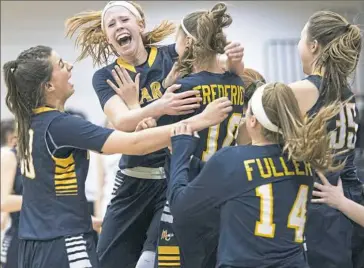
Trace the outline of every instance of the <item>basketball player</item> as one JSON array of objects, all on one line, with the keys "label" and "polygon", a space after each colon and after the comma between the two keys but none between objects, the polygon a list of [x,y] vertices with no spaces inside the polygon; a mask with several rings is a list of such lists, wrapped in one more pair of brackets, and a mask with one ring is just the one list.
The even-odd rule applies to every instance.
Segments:
[{"label": "basketball player", "polygon": [[332,105],[323,110],[311,121],[303,120],[294,95],[289,87],[280,83],[272,83],[259,87],[250,100],[247,113],[246,125],[253,145],[226,147],[215,153],[202,169],[200,173],[193,181],[189,182],[188,168],[191,155],[198,149],[199,139],[192,136],[192,130],[182,124],[172,131],[172,148],[171,173],[167,195],[175,222],[199,220],[199,224],[209,224],[205,221],[201,222],[198,215],[218,208],[220,231],[216,268],[231,267],[237,268],[260,267],[301,268],[308,267],[304,256],[303,237],[306,218],[306,208],[310,201],[313,182],[313,168],[322,169],[340,168],[334,167],[326,129],[323,124],[339,111],[336,105]]},{"label": "basketball player", "polygon": [[[89,212],[85,195],[85,182],[89,163],[88,150],[109,154],[122,153],[143,155],[166,147],[170,140],[169,135],[172,125],[133,133],[129,133],[103,128],[92,124],[78,117],[63,112],[65,102],[74,92],[73,86],[70,82],[72,66],[65,61],[50,47],[38,46],[23,51],[16,60],[7,62],[3,67],[5,81],[7,88],[6,103],[18,123],[18,150],[21,172],[24,176],[23,185],[23,201],[20,215],[19,232],[20,243],[18,264],[20,268],[31,267],[43,268],[54,267],[56,262],[58,268],[69,267],[99,267],[95,243],[92,236],[91,216]],[[186,120],[192,127],[198,131],[216,124],[224,120],[232,108],[227,98],[221,98],[210,104],[203,113]],[[155,126],[155,120],[148,118],[139,123]],[[141,129],[138,124],[137,130]]]},{"label": "basketball player", "polygon": [[[324,173],[328,180],[332,185],[337,185],[339,177],[341,177],[345,195],[354,201],[360,202],[362,198],[362,187],[357,175],[354,163],[355,153],[355,146],[358,124],[358,114],[355,99],[348,83],[348,77],[355,71],[360,54],[362,40],[359,27],[349,24],[347,20],[338,14],[330,11],[321,11],[312,15],[301,32],[301,39],[298,46],[304,73],[308,75],[303,81],[295,82],[290,85],[296,96],[302,113],[313,117],[320,109],[338,100],[343,101],[347,100],[347,103],[343,104],[340,113],[329,122],[328,129],[330,136],[331,147],[341,154],[336,157],[337,163],[345,160],[345,166],[341,171]],[[306,231],[308,260],[311,268],[328,267],[332,268],[351,267],[360,267],[352,263],[352,222],[339,211],[324,204],[311,204],[308,210],[308,219]],[[359,261],[364,258],[364,248],[353,249],[360,258],[353,257]]]},{"label": "basketball player", "polygon": [[[107,4],[101,12],[82,13],[71,18],[67,24],[68,32],[71,37],[79,29],[83,30],[76,39],[83,50],[79,59],[91,56],[96,64],[105,64],[111,55],[117,55],[118,59],[95,73],[93,79],[93,85],[99,99],[102,108],[108,119],[118,130],[133,131],[140,120],[149,117],[158,118],[166,114],[173,115],[190,114],[200,107],[200,98],[195,96],[198,92],[192,90],[177,94],[173,93],[181,86],[177,85],[172,85],[176,79],[171,72],[174,61],[177,56],[175,45],[157,47],[156,44],[174,32],[175,28],[173,24],[165,21],[150,32],[145,31],[145,16],[140,6],[133,2],[125,1],[112,1]],[[166,176],[163,168],[166,156],[165,149],[145,156],[132,156],[124,154],[121,159],[119,165],[120,170],[115,177],[116,194],[109,205],[104,219],[97,250],[102,267],[110,268],[117,267],[153,267],[158,235],[158,227],[165,199],[166,184],[165,180]],[[240,51],[242,47],[231,47],[226,53]],[[238,63],[228,67],[235,71],[234,66],[241,64],[242,54]],[[136,94],[128,93],[136,90]]]},{"label": "basketball player", "polygon": [[[197,91],[202,98],[201,105],[194,114],[201,113],[211,101],[220,97],[227,96],[233,104],[233,109],[227,118],[220,124],[199,132],[201,138],[194,156],[206,162],[218,149],[235,144],[235,135],[242,116],[244,101],[244,85],[241,78],[237,75],[227,71],[220,66],[218,62],[219,55],[224,53],[224,49],[227,45],[226,37],[222,30],[232,24],[232,18],[227,12],[227,6],[223,3],[218,3],[211,10],[190,13],[183,18],[176,37],[176,49],[179,56],[175,67],[177,72],[182,78],[176,81],[182,86],[177,92],[184,92],[192,89]],[[172,266],[176,267],[180,265],[184,267],[214,267],[218,233],[217,220],[212,217],[207,220],[202,213],[200,219],[209,222],[212,226],[200,226],[195,222],[183,222],[174,223],[168,204],[165,205],[161,220],[158,251],[158,267]],[[181,256],[168,256],[171,251],[177,252],[181,250]],[[177,121],[189,115],[173,117]],[[192,173],[199,172],[195,169]],[[162,117],[160,121],[167,119]],[[167,167],[169,162],[167,159]],[[192,178],[195,176],[190,174]]]},{"label": "basketball player", "polygon": [[6,230],[2,239],[1,258],[1,264],[3,268],[17,268],[18,252],[19,238],[18,240],[19,218],[19,213],[22,201],[22,182],[20,170],[17,159],[15,145],[16,147],[15,120],[5,120],[1,122],[1,203],[1,213],[9,213],[11,221],[10,227]]}]

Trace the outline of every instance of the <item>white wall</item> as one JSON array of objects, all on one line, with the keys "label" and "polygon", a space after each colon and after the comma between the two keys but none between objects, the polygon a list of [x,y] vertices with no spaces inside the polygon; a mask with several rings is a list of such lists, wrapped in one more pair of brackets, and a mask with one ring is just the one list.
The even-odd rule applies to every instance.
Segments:
[{"label": "white wall", "polygon": [[[352,13],[364,12],[364,2],[357,1],[226,1],[234,20],[227,32],[229,39],[240,41],[245,46],[245,60],[246,66],[259,70],[264,74],[263,61],[263,47],[266,40],[273,38],[298,38],[302,28],[310,15],[317,10],[326,9]],[[6,61],[15,59],[20,51],[35,45],[42,44],[51,46],[66,60],[72,62],[76,59],[77,54],[72,41],[64,38],[64,23],[65,19],[80,11],[102,9],[107,1],[1,1],[1,67]],[[94,70],[92,63],[89,59],[74,65],[73,78],[76,92],[68,102],[67,106],[85,111],[93,123],[103,124],[104,117],[91,83]],[[147,16],[147,25],[151,28],[163,19],[168,19],[178,23],[183,16],[195,10],[211,8],[216,2],[210,1],[137,1],[142,5]],[[1,82],[1,118],[12,117],[5,104],[6,89],[2,77]],[[174,38],[169,38],[166,42],[172,42]]]}]

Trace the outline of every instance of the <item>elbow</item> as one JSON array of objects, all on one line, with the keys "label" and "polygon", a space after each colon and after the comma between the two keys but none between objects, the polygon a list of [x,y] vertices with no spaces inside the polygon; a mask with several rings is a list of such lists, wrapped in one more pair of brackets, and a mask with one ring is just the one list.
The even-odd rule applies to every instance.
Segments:
[{"label": "elbow", "polygon": [[136,126],[126,118],[124,117],[126,116],[120,117],[122,116],[118,117],[113,120],[112,119],[112,124],[116,130],[127,132],[131,132],[135,131]]}]

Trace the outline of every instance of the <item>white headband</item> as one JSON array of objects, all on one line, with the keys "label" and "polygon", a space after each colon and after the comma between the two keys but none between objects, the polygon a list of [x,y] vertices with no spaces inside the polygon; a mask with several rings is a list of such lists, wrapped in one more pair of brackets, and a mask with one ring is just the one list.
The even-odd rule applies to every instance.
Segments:
[{"label": "white headband", "polygon": [[281,133],[281,132],[277,126],[271,122],[266,113],[263,106],[262,99],[264,91],[265,88],[267,84],[260,86],[254,93],[251,99],[250,106],[254,115],[257,119],[260,124],[265,128],[273,132],[276,132]]},{"label": "white headband", "polygon": [[191,34],[186,28],[187,27],[185,27],[183,22],[185,18],[184,17],[181,21],[181,27],[187,36],[191,38],[195,41],[196,41],[196,38],[193,36]]},{"label": "white headband", "polygon": [[125,8],[129,10],[137,19],[141,20],[142,18],[140,13],[131,3],[124,1],[110,1],[104,8],[102,12],[101,19],[101,25],[103,32],[104,30],[104,17],[108,9],[109,9],[116,6],[120,6]]}]

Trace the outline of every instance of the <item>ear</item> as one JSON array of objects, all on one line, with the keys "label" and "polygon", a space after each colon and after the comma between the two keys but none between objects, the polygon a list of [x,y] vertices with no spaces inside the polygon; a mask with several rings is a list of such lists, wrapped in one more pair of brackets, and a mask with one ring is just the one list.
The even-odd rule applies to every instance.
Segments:
[{"label": "ear", "polygon": [[250,122],[250,126],[253,128],[255,128],[258,124],[258,122],[255,116],[253,115],[252,114],[249,118]]},{"label": "ear", "polygon": [[192,39],[191,38],[187,36],[185,39],[185,45],[186,47],[190,47],[192,44]]},{"label": "ear", "polygon": [[317,40],[315,40],[311,42],[310,43],[309,47],[312,54],[316,54],[319,50],[319,45]]},{"label": "ear", "polygon": [[143,33],[145,30],[145,24],[143,20],[139,20],[138,23],[140,33]]},{"label": "ear", "polygon": [[50,93],[54,91],[55,91],[55,87],[54,86],[51,82],[47,82],[46,84],[45,82],[44,89],[45,87],[45,92]]}]

